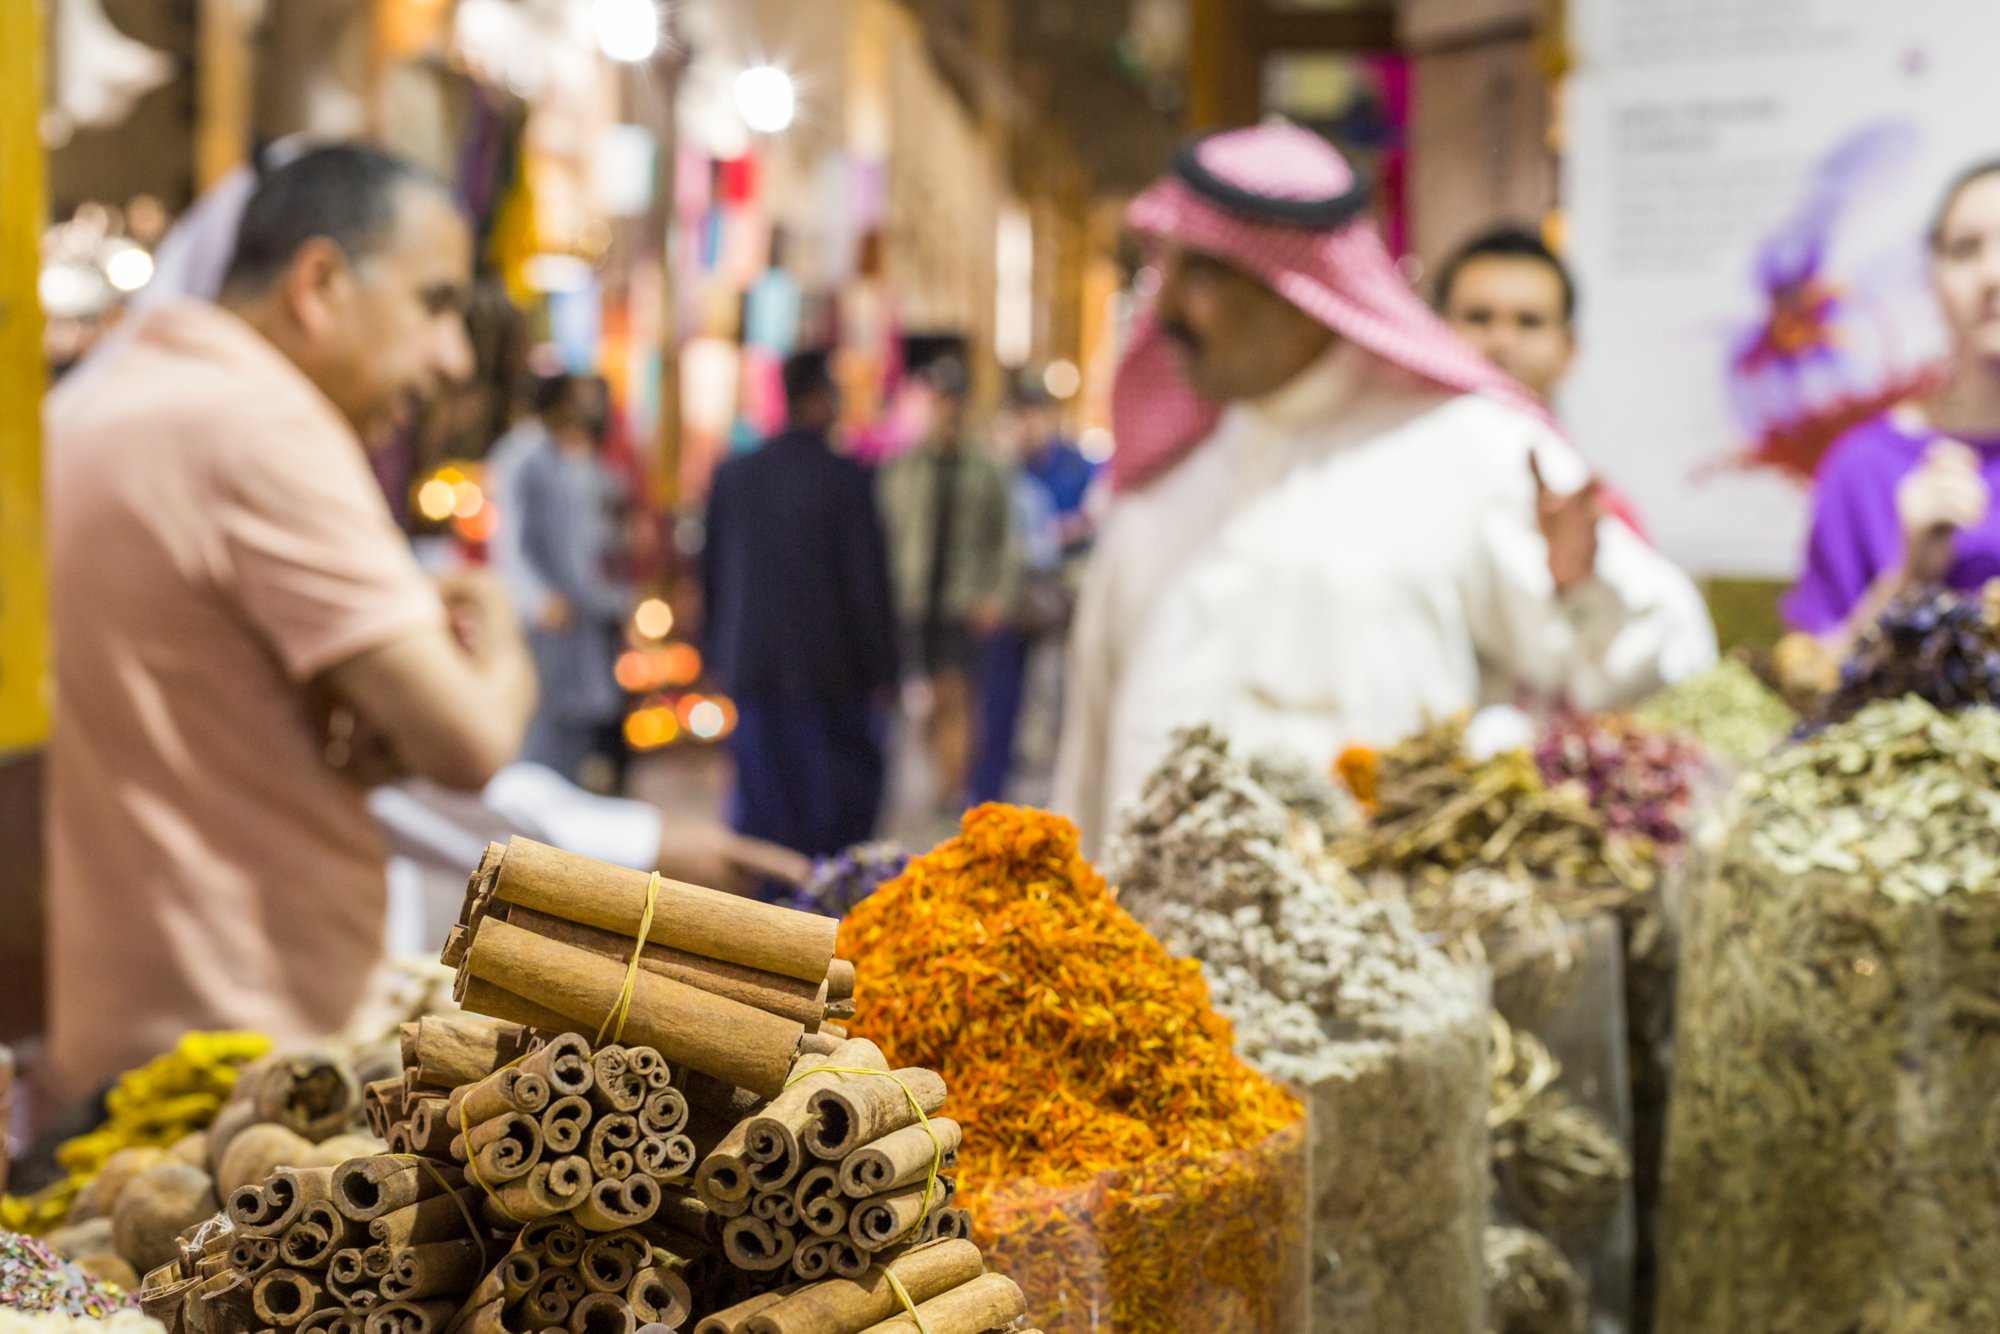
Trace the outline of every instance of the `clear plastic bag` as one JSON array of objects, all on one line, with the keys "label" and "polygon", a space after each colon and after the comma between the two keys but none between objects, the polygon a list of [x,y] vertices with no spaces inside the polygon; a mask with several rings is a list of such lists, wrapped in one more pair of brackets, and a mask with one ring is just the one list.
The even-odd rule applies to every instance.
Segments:
[{"label": "clear plastic bag", "polygon": [[1013,1277],[1027,1296],[1029,1314],[1045,1334],[1160,1334],[1199,1330],[1207,1334],[1291,1334],[1308,1329],[1310,1171],[1308,1118],[1304,1117],[1252,1147],[1207,1159],[1157,1163],[1100,1175],[1080,1184],[1053,1188],[1026,1180],[993,1192],[975,1221],[989,1269]]}]

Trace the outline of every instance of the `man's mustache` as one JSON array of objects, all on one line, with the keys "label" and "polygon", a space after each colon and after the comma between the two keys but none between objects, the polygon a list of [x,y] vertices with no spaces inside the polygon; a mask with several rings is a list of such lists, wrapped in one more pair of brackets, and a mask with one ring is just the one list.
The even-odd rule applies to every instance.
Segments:
[{"label": "man's mustache", "polygon": [[1162,322],[1162,332],[1170,339],[1189,352],[1200,352],[1203,340],[1186,324],[1176,319],[1168,319]]}]

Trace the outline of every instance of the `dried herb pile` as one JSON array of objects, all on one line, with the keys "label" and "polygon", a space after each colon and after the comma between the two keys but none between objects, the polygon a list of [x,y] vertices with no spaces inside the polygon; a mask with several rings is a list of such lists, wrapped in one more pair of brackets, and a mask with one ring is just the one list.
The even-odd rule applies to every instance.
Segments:
[{"label": "dried herb pile", "polygon": [[1581,786],[1590,805],[1604,816],[1609,834],[1647,838],[1664,853],[1680,847],[1685,838],[1696,784],[1704,766],[1703,753],[1692,739],[1646,727],[1618,715],[1567,712],[1550,720],[1537,741],[1535,759],[1544,780],[1552,787],[1571,781]]},{"label": "dried herb pile", "polygon": [[2000,702],[2000,608],[1983,596],[1966,596],[1948,591],[1924,591],[1904,595],[1890,604],[1841,668],[1839,684],[1812,719],[1814,726],[1845,721],[1873,702],[1915,695],[1946,711]]},{"label": "dried herb pile", "polygon": [[1714,667],[1653,695],[1632,712],[1632,720],[1642,727],[1694,737],[1710,754],[1737,766],[1753,764],[1771,752],[1798,723],[1798,714],[1741,662],[1727,658]]},{"label": "dried herb pile", "polygon": [[1668,1329],[1847,1330],[1859,1334],[2000,1329],[2000,1179],[1994,1175],[1993,1107],[2000,1104],[2000,712],[1978,707],[1952,716],[1919,699],[1875,704],[1749,772],[1732,795],[1728,823],[1706,880],[1690,903],[1684,963],[1677,1080],[1669,1145],[1663,1326]]},{"label": "dried herb pile", "polygon": [[1237,1023],[1238,1051],[1267,1073],[1307,1088],[1314,1107],[1314,1248],[1324,1259],[1313,1284],[1316,1327],[1360,1331],[1477,1329],[1480,1305],[1479,1243],[1487,1209],[1485,999],[1471,976],[1419,937],[1403,904],[1373,900],[1336,864],[1309,865],[1290,848],[1291,815],[1212,728],[1185,729],[1126,816],[1106,862],[1133,908],[1176,952],[1202,960],[1220,1010]]},{"label": "dried herb pile", "polygon": [[1042,812],[989,804],[967,814],[961,830],[860,904],[841,926],[839,945],[860,971],[853,1035],[874,1040],[893,1063],[934,1068],[949,1082],[964,1141],[959,1161],[960,1194],[989,1258],[1020,1283],[1045,1330],[1287,1330],[1297,1317],[1305,1267],[1305,1137],[1299,1103],[1234,1055],[1231,1027],[1213,1008],[1197,962],[1175,959],[1122,908],[1102,877],[1079,854],[1074,826]]},{"label": "dried herb pile", "polygon": [[1486,1230],[1485,1241],[1487,1311],[1486,1324],[1487,1334],[1584,1334],[1587,1312],[1581,1276],[1549,1239],[1526,1229],[1494,1226]]}]

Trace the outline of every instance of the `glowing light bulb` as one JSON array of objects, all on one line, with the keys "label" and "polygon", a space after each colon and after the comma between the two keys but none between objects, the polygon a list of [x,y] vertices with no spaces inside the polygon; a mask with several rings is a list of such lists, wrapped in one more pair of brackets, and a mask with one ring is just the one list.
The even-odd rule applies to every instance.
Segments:
[{"label": "glowing light bulb", "polygon": [[737,75],[733,87],[736,103],[743,120],[753,131],[769,134],[780,133],[790,126],[796,114],[796,90],[789,75],[774,66],[766,64],[746,68]]}]

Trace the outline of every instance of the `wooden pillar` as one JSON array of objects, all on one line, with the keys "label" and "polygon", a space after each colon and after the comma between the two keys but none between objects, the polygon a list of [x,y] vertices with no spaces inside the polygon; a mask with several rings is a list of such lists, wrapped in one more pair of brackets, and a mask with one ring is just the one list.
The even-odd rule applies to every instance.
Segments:
[{"label": "wooden pillar", "polygon": [[1190,133],[1256,121],[1261,103],[1257,43],[1254,33],[1266,0],[1192,0],[1187,81],[1186,126]]},{"label": "wooden pillar", "polygon": [[197,24],[195,161],[197,193],[210,187],[248,160],[254,120],[254,102],[251,6],[240,0],[199,0]]},{"label": "wooden pillar", "polygon": [[45,375],[37,286],[39,237],[46,215],[45,158],[38,134],[41,41],[38,4],[0,4],[0,202],[0,348],[0,755],[39,746],[46,731],[47,607],[42,536],[39,413]]},{"label": "wooden pillar", "polygon": [[976,323],[968,339],[974,401],[989,407],[1001,398],[1002,373],[994,354],[997,312],[997,245],[999,217],[1009,198],[1013,184],[1011,131],[1007,94],[1011,78],[1007,0],[979,0],[975,11],[976,89],[977,122],[988,180],[990,206],[985,219],[987,230],[982,262],[974,270],[978,298],[972,303]]}]

